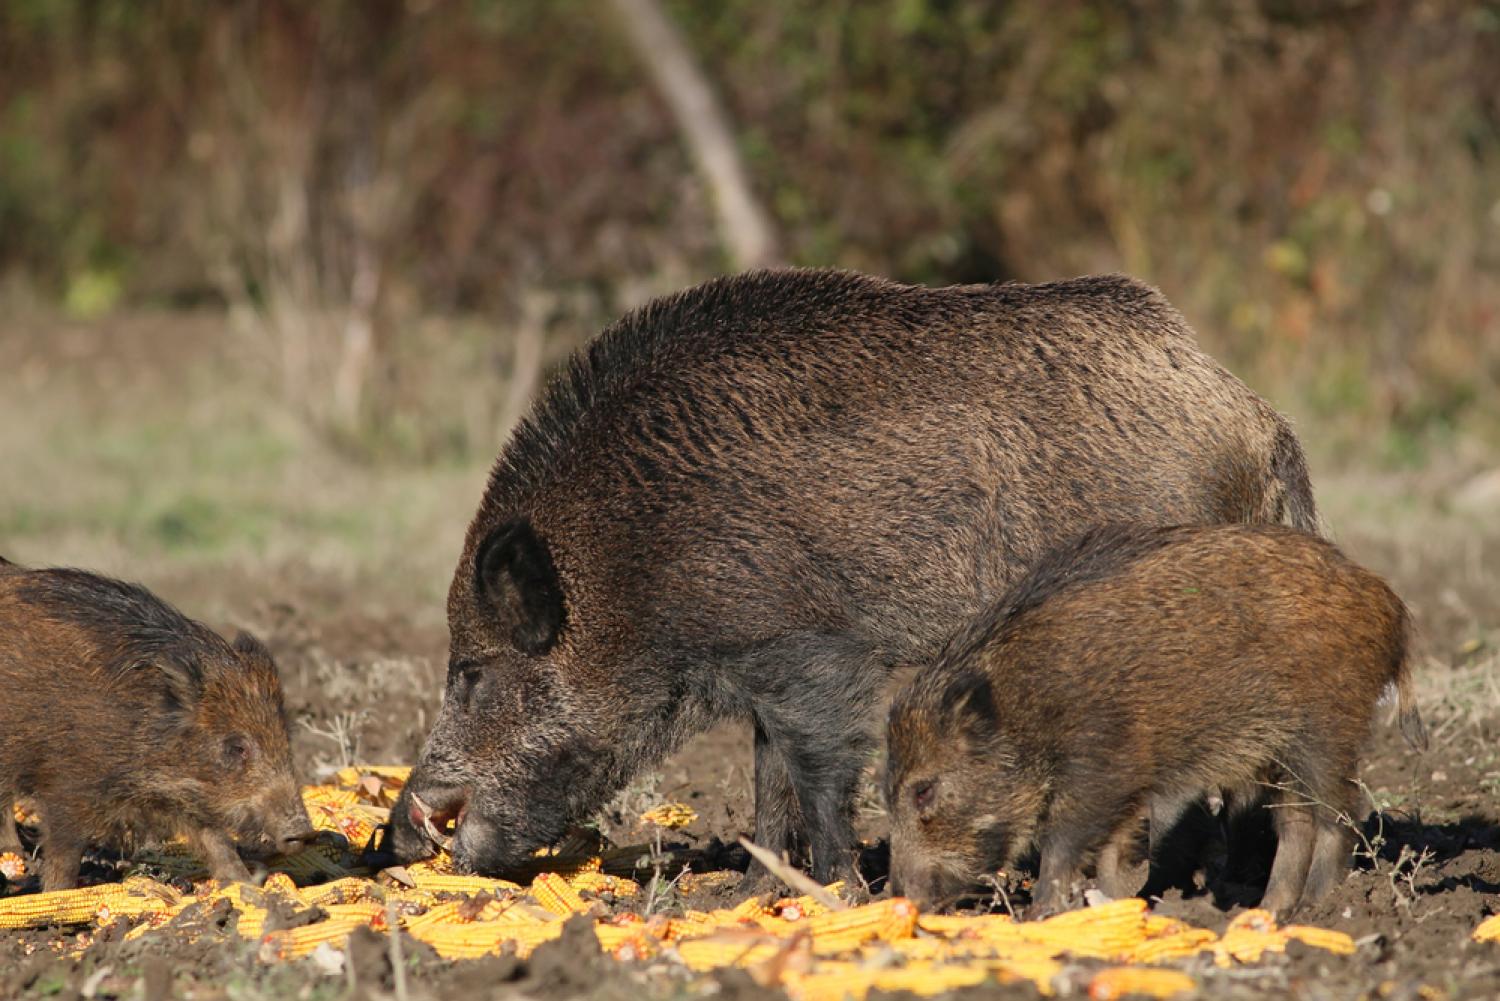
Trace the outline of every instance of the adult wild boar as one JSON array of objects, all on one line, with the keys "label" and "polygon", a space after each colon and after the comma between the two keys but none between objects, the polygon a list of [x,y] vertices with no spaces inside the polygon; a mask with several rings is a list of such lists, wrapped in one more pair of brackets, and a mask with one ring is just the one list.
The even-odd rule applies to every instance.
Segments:
[{"label": "adult wild boar", "polygon": [[450,663],[443,704],[394,821],[391,845],[405,858],[426,852],[418,820],[458,817],[453,849],[459,867],[487,872],[509,867],[592,813],[638,770],[721,718],[749,718],[755,736],[755,841],[774,850],[808,848],[813,874],[825,881],[851,865],[853,792],[870,748],[869,715],[892,665],[929,661],[953,630],[997,597],[1048,546],[1097,522],[1289,522],[1313,529],[1316,516],[1301,449],[1285,420],[1200,350],[1184,320],[1156,290],[1124,277],[1092,277],[1053,283],[920,288],[841,271],[763,271],[713,281],[633,311],[577,353],[536,402],[498,459],[449,590]]}]

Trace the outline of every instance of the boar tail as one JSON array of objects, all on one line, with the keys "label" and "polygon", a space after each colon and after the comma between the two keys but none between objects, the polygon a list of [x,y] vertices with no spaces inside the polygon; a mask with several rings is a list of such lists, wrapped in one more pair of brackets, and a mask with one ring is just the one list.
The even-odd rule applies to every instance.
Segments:
[{"label": "boar tail", "polygon": [[1408,745],[1414,749],[1426,751],[1428,745],[1428,735],[1416,704],[1410,667],[1410,648],[1412,644],[1413,630],[1409,612],[1397,598],[1399,610],[1399,640],[1394,653],[1393,674],[1397,705],[1399,727]]},{"label": "boar tail", "polygon": [[1412,748],[1424,751],[1428,748],[1428,737],[1426,728],[1415,703],[1411,689],[1411,681],[1409,673],[1404,672],[1397,686],[1399,725],[1404,738]]}]

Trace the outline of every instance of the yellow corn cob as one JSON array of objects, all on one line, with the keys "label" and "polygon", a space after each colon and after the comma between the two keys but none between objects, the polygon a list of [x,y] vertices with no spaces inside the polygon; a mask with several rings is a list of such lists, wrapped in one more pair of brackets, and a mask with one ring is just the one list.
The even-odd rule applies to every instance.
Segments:
[{"label": "yellow corn cob", "polygon": [[359,802],[357,793],[352,789],[345,789],[332,786],[321,785],[302,787],[302,799],[309,813],[313,814],[327,808],[337,811],[346,810],[353,807]]},{"label": "yellow corn cob", "polygon": [[429,945],[441,956],[448,959],[473,958],[498,952],[509,943],[514,945],[517,955],[523,958],[528,955],[535,946],[560,936],[563,922],[554,922],[547,924],[509,924],[494,922],[472,922],[468,924],[443,924],[428,926],[412,932],[415,937]]},{"label": "yellow corn cob", "polygon": [[752,919],[767,912],[760,898],[752,896],[741,902],[729,912],[731,921],[740,921]]},{"label": "yellow corn cob", "polygon": [[273,872],[267,876],[261,887],[262,892],[294,898],[299,897],[300,893],[296,884],[289,875],[283,872]]},{"label": "yellow corn cob", "polygon": [[665,942],[674,942],[686,938],[701,937],[718,931],[716,927],[677,918],[668,918],[658,915],[644,925],[644,931],[656,939]]},{"label": "yellow corn cob", "polygon": [[380,765],[357,765],[339,769],[333,777],[333,785],[344,788],[356,787],[364,776],[371,775],[382,778],[395,779],[403,783],[408,779],[411,770],[410,766]]},{"label": "yellow corn cob", "polygon": [[325,942],[341,944],[352,931],[369,923],[358,916],[328,920],[296,928],[268,932],[262,938],[259,955],[261,959],[269,961],[295,959],[309,954],[320,944]]},{"label": "yellow corn cob", "polygon": [[94,917],[95,922],[102,927],[108,925],[121,918],[138,919],[148,915],[166,913],[173,907],[169,902],[159,897],[133,894],[128,894],[120,897],[102,902],[98,905]]},{"label": "yellow corn cob", "polygon": [[14,881],[21,879],[27,874],[26,860],[20,855],[14,852],[7,852],[0,855],[0,872],[7,880]]},{"label": "yellow corn cob", "polygon": [[450,875],[454,874],[451,854],[446,851],[439,851],[434,855],[427,859],[409,864],[405,868],[406,872],[415,879],[419,873],[425,872]]},{"label": "yellow corn cob", "polygon": [[750,933],[723,932],[714,935],[677,943],[678,958],[690,969],[699,972],[733,965],[743,967],[773,958],[786,944],[772,937]]},{"label": "yellow corn cob", "polygon": [[1046,944],[1079,956],[1109,958],[1135,948],[1145,941],[1145,901],[1132,898],[1067,913],[1039,922],[1015,925],[1016,933],[1026,939]]},{"label": "yellow corn cob", "polygon": [[475,894],[482,892],[497,894],[519,892],[522,888],[516,883],[500,879],[438,872],[430,868],[411,866],[406,870],[417,888],[437,893],[452,893]]},{"label": "yellow corn cob", "polygon": [[697,820],[698,815],[691,807],[680,803],[667,803],[642,813],[640,818],[641,822],[669,829],[678,829],[688,826]]},{"label": "yellow corn cob", "polygon": [[640,891],[640,885],[632,880],[595,871],[584,871],[567,876],[567,883],[576,891],[589,891],[595,893],[610,893],[619,898],[632,898]]},{"label": "yellow corn cob", "polygon": [[1235,929],[1230,927],[1222,938],[1212,944],[1216,964],[1222,967],[1229,967],[1235,962],[1256,962],[1266,951],[1279,952],[1284,951],[1286,938],[1277,932],[1260,931],[1250,928]]},{"label": "yellow corn cob", "polygon": [[553,873],[544,873],[537,876],[528,891],[533,898],[545,909],[561,916],[565,917],[586,912],[590,905],[582,899],[563,877]]},{"label": "yellow corn cob", "polygon": [[618,959],[627,960],[635,960],[648,958],[656,953],[659,947],[656,941],[644,932],[641,925],[614,925],[604,922],[598,922],[594,929],[602,950]]},{"label": "yellow corn cob", "polygon": [[507,872],[506,875],[529,884],[538,874],[551,873],[571,876],[585,872],[602,871],[603,865],[600,856],[570,856],[551,855],[535,857],[527,863]]},{"label": "yellow corn cob", "polygon": [[240,936],[251,941],[258,941],[263,933],[265,924],[269,916],[269,911],[263,907],[252,904],[245,904],[238,908],[238,918],[236,924],[237,931]]},{"label": "yellow corn cob", "polygon": [[372,884],[373,888],[378,889],[385,899],[393,901],[402,907],[411,908],[427,908],[441,902],[443,898],[433,891],[419,887],[413,888],[402,886],[387,886],[380,884]]},{"label": "yellow corn cob", "polygon": [[[784,898],[773,903],[770,909],[776,916],[789,921],[795,921],[828,913],[829,909],[824,903],[810,896],[805,895],[793,898]],[[840,880],[824,888],[826,891],[836,897],[840,894],[844,885]]]},{"label": "yellow corn cob", "polygon": [[934,995],[980,984],[990,979],[990,971],[982,967],[966,966],[941,966],[934,964],[910,964],[904,969],[879,971],[872,985],[874,989],[894,992],[905,991],[922,996]]},{"label": "yellow corn cob", "polygon": [[816,955],[832,955],[852,949],[873,938],[887,941],[908,938],[914,933],[919,910],[914,903],[903,898],[893,898],[888,900],[842,911],[832,912],[797,923],[807,929],[813,939],[813,949]]},{"label": "yellow corn cob", "polygon": [[1156,963],[1193,956],[1212,945],[1219,937],[1207,929],[1189,928],[1179,932],[1148,939],[1121,956],[1123,960],[1134,963]]},{"label": "yellow corn cob", "polygon": [[1273,932],[1277,930],[1277,923],[1273,914],[1269,911],[1257,908],[1245,910],[1230,921],[1226,929],[1226,934],[1232,932],[1243,930],[1250,930],[1262,932]]},{"label": "yellow corn cob", "polygon": [[1128,898],[1109,902],[1096,906],[1083,908],[1056,915],[1037,924],[1052,929],[1093,928],[1107,923],[1127,921],[1144,926],[1147,907],[1146,901],[1139,898]]},{"label": "yellow corn cob", "polygon": [[329,915],[328,920],[342,921],[351,920],[359,920],[378,930],[385,929],[387,910],[383,901],[365,900],[356,902],[327,904],[321,906]]},{"label": "yellow corn cob", "polygon": [[798,1001],[862,1001],[870,991],[881,971],[861,968],[849,963],[834,963],[825,961],[819,964],[815,973],[789,973],[785,978],[784,985],[788,994]]},{"label": "yellow corn cob", "polygon": [[1015,959],[998,960],[985,964],[1001,983],[1015,983],[1020,980],[1028,980],[1037,985],[1037,989],[1049,996],[1053,994],[1053,985],[1062,971],[1062,963],[1045,956],[1020,956]]},{"label": "yellow corn cob", "polygon": [[101,886],[23,895],[0,899],[0,929],[23,928],[38,928],[56,925],[85,924],[93,921],[100,905],[115,904],[129,897],[129,893],[121,884],[107,884]]},{"label": "yellow corn cob", "polygon": [[1110,1001],[1132,995],[1163,999],[1194,990],[1197,984],[1191,977],[1179,971],[1174,970],[1116,967],[1103,970],[1094,976],[1089,985],[1088,994],[1091,1001]]},{"label": "yellow corn cob", "polygon": [[657,937],[672,940],[701,937],[713,934],[726,926],[699,912],[688,912],[684,917],[666,922],[658,929],[652,929],[652,933]]},{"label": "yellow corn cob", "polygon": [[881,943],[864,951],[866,955],[877,954],[880,950],[889,949],[910,962],[927,962],[939,960],[972,958],[977,955],[993,956],[995,949],[991,946],[973,939],[955,942],[941,937],[924,936],[901,940],[891,943]]},{"label": "yellow corn cob", "polygon": [[[293,887],[292,891],[302,903],[309,905],[343,904],[366,900],[384,901],[385,896],[378,884],[355,877],[346,877],[322,884],[299,889]],[[272,879],[285,879],[285,875],[277,873],[268,878],[265,885],[269,888]]]},{"label": "yellow corn cob", "polygon": [[996,925],[1013,926],[1015,921],[1007,915],[986,915],[970,916],[921,914],[918,919],[918,927],[925,931],[935,934],[956,935],[975,935]]},{"label": "yellow corn cob", "polygon": [[[489,900],[476,910],[469,901],[454,901],[435,905],[422,914],[405,917],[401,923],[410,932],[415,935],[425,928],[441,925],[453,925],[477,922],[492,922],[500,919],[514,909],[512,900]],[[516,923],[531,923],[523,915]]]},{"label": "yellow corn cob", "polygon": [[329,853],[338,851],[326,845],[315,845],[295,855],[282,857],[271,861],[270,865],[273,870],[289,875],[294,881],[298,879],[307,882],[319,877],[341,878],[349,875],[348,871],[332,859]]},{"label": "yellow corn cob", "polygon": [[1308,945],[1342,955],[1354,954],[1356,944],[1348,934],[1339,931],[1310,926],[1293,925],[1283,927],[1282,933],[1289,938],[1299,940]]},{"label": "yellow corn cob", "polygon": [[1475,941],[1494,941],[1500,938],[1500,913],[1483,920],[1472,932],[1470,937]]},{"label": "yellow corn cob", "polygon": [[206,882],[193,899],[210,904],[221,899],[228,899],[235,908],[249,905],[264,906],[266,895],[265,891],[250,884],[236,883],[206,884]]},{"label": "yellow corn cob", "polygon": [[1149,913],[1145,918],[1144,929],[1147,936],[1151,937],[1173,935],[1189,930],[1191,926],[1179,920]]}]

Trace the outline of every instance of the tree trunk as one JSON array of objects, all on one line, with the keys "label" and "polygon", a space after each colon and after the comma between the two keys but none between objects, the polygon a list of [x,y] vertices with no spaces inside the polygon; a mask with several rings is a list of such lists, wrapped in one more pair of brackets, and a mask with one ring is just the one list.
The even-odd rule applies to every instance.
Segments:
[{"label": "tree trunk", "polygon": [[713,196],[721,239],[736,271],[766,266],[779,262],[776,236],[770,219],[750,187],[730,126],[709,82],[686,43],[657,0],[610,0],[635,52],[650,72],[653,82],[670,109],[681,135]]}]

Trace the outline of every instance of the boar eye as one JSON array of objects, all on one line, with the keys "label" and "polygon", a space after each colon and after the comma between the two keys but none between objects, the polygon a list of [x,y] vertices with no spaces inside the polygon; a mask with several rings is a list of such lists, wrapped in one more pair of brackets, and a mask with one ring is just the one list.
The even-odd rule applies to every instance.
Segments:
[{"label": "boar eye", "polygon": [[919,814],[926,815],[932,808],[935,798],[935,780],[928,780],[914,784],[910,792],[911,799],[913,807]]},{"label": "boar eye", "polygon": [[467,709],[474,689],[481,677],[481,665],[476,662],[461,662],[451,667],[450,672],[456,687],[456,693],[460,706]]},{"label": "boar eye", "polygon": [[222,749],[223,757],[226,767],[235,770],[242,769],[248,765],[253,755],[253,746],[250,740],[243,735],[234,734],[225,738]]}]

